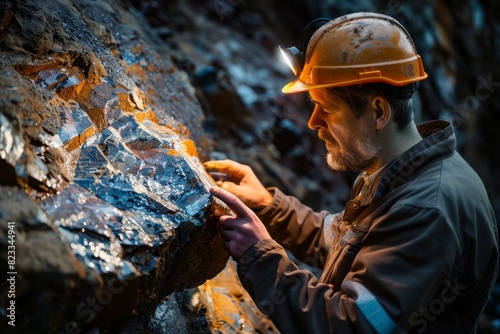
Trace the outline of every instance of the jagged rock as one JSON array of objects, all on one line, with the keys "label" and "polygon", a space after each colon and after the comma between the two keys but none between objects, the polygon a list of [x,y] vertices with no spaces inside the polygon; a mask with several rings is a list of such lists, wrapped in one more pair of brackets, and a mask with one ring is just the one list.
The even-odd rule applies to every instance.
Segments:
[{"label": "jagged rock", "polygon": [[[7,298],[7,292],[10,288],[3,279],[0,285],[2,293],[2,317],[0,324],[4,331],[23,333],[37,332],[42,333],[47,333],[57,328],[64,328],[68,322],[81,300],[95,293],[102,280],[96,273],[77,259],[77,255],[71,248],[70,244],[57,233],[57,229],[45,212],[28,197],[23,190],[18,187],[12,187],[0,186],[0,193],[0,246],[2,250],[0,254],[0,260],[3,270],[9,268],[9,272],[17,272],[8,276],[15,277],[15,298]],[[15,303],[15,327],[11,327],[5,323],[12,320],[5,317],[7,305],[13,299]],[[7,248],[10,245],[15,247],[14,267],[7,267]],[[11,239],[7,238],[10,225],[14,233]],[[14,222],[8,226],[7,222]]]},{"label": "jagged rock", "polygon": [[[5,176],[4,184],[21,184],[31,189],[40,196],[47,193],[53,193],[60,189],[63,181],[71,179],[63,165],[63,158],[59,151],[60,143],[59,138],[55,139],[58,143],[52,145],[53,136],[62,124],[60,115],[61,107],[50,107],[50,93],[46,91],[39,91],[25,78],[10,68],[1,63],[0,68],[0,101],[1,107],[0,122],[1,126],[0,139],[0,164]],[[48,100],[48,107],[42,103]]]},{"label": "jagged rock", "polygon": [[[43,2],[25,0],[9,5],[0,39],[2,47],[0,52],[1,76],[0,151],[1,185],[18,185],[2,195],[2,218],[2,231],[10,228],[3,222],[14,221],[18,230],[19,273],[16,316],[23,324],[15,328],[18,332],[52,332],[118,328],[126,319],[135,318],[130,324],[147,323],[159,303],[172,292],[194,287],[217,275],[225,266],[228,256],[222,245],[217,220],[220,215],[229,213],[229,209],[207,192],[213,181],[204,171],[187,128],[175,118],[180,115],[189,115],[188,121],[204,118],[197,103],[186,75],[164,61],[142,41],[134,27],[123,22],[127,10],[118,3],[100,4],[114,21],[95,22],[102,13],[94,12],[95,3],[82,0],[71,4],[63,0]],[[139,60],[144,75],[167,84],[160,87],[148,86],[145,94],[126,73]],[[169,104],[162,98],[145,102],[145,95],[169,96]],[[52,284],[38,276],[47,273],[58,276]],[[24,234],[41,238],[32,245],[24,242]],[[6,304],[2,301],[2,329],[6,328]],[[2,233],[0,244],[8,245],[7,233]],[[38,310],[28,302],[32,296],[37,297],[35,306],[44,310]],[[160,74],[171,73],[166,82],[159,78]],[[33,245],[40,248],[39,257],[34,256]],[[56,259],[50,258],[51,253],[62,254]],[[136,58],[135,52],[141,52],[145,57]],[[1,263],[8,263],[2,251]],[[8,289],[2,281],[1,293]],[[9,22],[9,9],[15,14]],[[30,287],[37,287],[42,292],[34,292]],[[105,48],[112,47],[113,57]],[[109,33],[114,34],[114,39],[106,38]],[[164,109],[175,105],[177,110]]]},{"label": "jagged rock", "polygon": [[259,311],[238,280],[236,273],[236,265],[235,261],[229,261],[223,271],[213,279],[195,288],[174,293],[158,306],[148,325],[148,329],[156,334],[187,333],[279,333],[272,322]]},{"label": "jagged rock", "polygon": [[122,89],[119,89],[105,82],[92,86],[84,86],[83,91],[78,96],[77,100],[83,107],[96,127],[100,131],[112,124],[114,121],[122,116],[122,111],[119,98],[118,97],[117,91]]},{"label": "jagged rock", "polygon": [[83,144],[88,138],[96,133],[96,129],[87,114],[76,104],[71,110],[65,110],[63,120],[63,125],[60,127],[58,135],[66,151],[71,151],[83,145]]},{"label": "jagged rock", "polygon": [[[74,184],[68,186],[57,196],[50,198],[42,203],[41,208],[54,223],[58,231],[67,241],[76,257],[90,270],[99,275],[103,281],[95,297],[97,301],[97,307],[93,306],[86,300],[82,300],[77,306],[87,311],[80,311],[78,307],[70,319],[81,328],[91,325],[106,326],[115,326],[128,316],[136,314],[147,319],[149,314],[164,297],[174,291],[197,285],[204,281],[203,277],[209,277],[217,274],[228,257],[205,259],[202,252],[196,252],[197,244],[203,243],[203,251],[216,255],[221,246],[214,220],[216,216],[212,210],[208,196],[204,212],[205,216],[198,221],[181,220],[169,215],[149,214],[149,208],[140,212],[141,207],[130,205],[125,206],[126,210],[119,210],[113,201],[103,201]],[[129,199],[126,189],[121,189],[124,193],[120,200]],[[121,186],[130,186],[126,181]],[[136,195],[131,189],[129,194]],[[196,228],[196,223],[203,225]]]}]

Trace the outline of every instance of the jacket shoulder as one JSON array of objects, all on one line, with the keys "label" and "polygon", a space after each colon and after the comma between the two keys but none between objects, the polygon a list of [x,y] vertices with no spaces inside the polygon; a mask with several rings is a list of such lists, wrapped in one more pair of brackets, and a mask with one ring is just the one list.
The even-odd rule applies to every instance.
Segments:
[{"label": "jacket shoulder", "polygon": [[399,204],[407,204],[447,211],[447,207],[457,205],[478,206],[482,209],[487,209],[489,202],[488,197],[483,182],[471,166],[456,152],[447,158],[435,161],[423,167],[416,171],[403,183],[395,190],[399,195]]}]

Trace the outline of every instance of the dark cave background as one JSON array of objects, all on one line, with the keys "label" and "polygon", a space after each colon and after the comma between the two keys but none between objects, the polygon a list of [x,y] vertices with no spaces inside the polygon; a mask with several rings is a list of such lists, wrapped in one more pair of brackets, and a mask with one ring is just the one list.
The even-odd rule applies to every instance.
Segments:
[{"label": "dark cave background", "polygon": [[[214,140],[212,150],[222,150],[224,156],[251,165],[265,185],[277,185],[315,208],[332,210],[340,207],[345,200],[353,175],[336,173],[326,169],[323,159],[323,151],[305,124],[312,107],[305,96],[283,96],[280,92],[282,85],[293,78],[274,63],[266,76],[274,85],[252,78],[252,73],[266,70],[268,63],[261,67],[259,58],[266,58],[270,62],[278,61],[276,50],[277,46],[299,45],[302,31],[309,21],[319,17],[333,18],[356,11],[374,11],[392,16],[402,23],[410,33],[423,60],[428,79],[421,83],[415,98],[417,123],[440,117],[452,121],[457,135],[457,149],[479,174],[486,185],[496,216],[500,217],[500,155],[497,145],[500,141],[500,132],[496,129],[500,118],[500,14],[500,3],[495,1],[331,1],[272,1],[258,2],[238,0],[211,0],[207,1],[148,1],[133,2],[134,6],[145,14],[152,26],[171,29],[174,48],[177,42],[191,44],[218,33],[192,22],[210,22],[209,27],[218,27],[226,32],[218,36],[229,44],[233,35],[258,44],[261,48],[248,48],[226,57],[208,45],[198,46],[205,55],[203,60],[188,65],[208,99],[204,109],[208,117],[205,128]],[[231,82],[244,105],[225,104],[218,99],[224,94],[213,89],[214,85],[224,86],[226,80]],[[500,326],[500,287],[498,283],[485,314],[491,317],[496,331]],[[232,66],[249,67],[254,69],[242,78]],[[212,68],[219,79],[206,83],[210,75],[203,75],[207,67]],[[211,158],[219,158],[212,151]],[[241,115],[234,121],[235,114]]]},{"label": "dark cave background", "polygon": [[[312,107],[305,95],[285,96],[279,92],[282,85],[294,78],[284,68],[278,67],[277,46],[299,45],[302,31],[311,20],[321,17],[333,18],[356,11],[373,11],[393,16],[407,28],[415,43],[429,77],[421,83],[414,98],[417,123],[438,118],[452,120],[457,136],[457,149],[478,173],[484,181],[497,217],[500,217],[500,155],[497,145],[500,141],[500,132],[496,129],[500,118],[500,14],[500,3],[495,1],[369,1],[304,1],[292,0],[285,3],[278,1],[209,0],[201,1],[133,2],[134,6],[144,13],[152,25],[161,29],[166,27],[175,33],[165,40],[178,48],[177,43],[196,45],[200,40],[225,41],[230,44],[233,37],[256,43],[259,47],[225,53],[209,44],[198,44],[198,56],[203,52],[202,60],[188,61],[188,66],[208,100],[204,107],[207,117],[205,128],[214,140],[209,158],[228,157],[251,166],[266,185],[276,185],[317,209],[337,210],[344,203],[354,175],[331,172],[323,162],[324,151],[306,125]],[[486,312],[492,323],[484,332],[497,332],[500,327],[500,284],[497,283]],[[225,103],[221,101],[223,87],[229,81],[244,104]],[[268,69],[267,82],[251,77]],[[216,27],[225,33],[216,32],[206,27]],[[214,71],[209,75],[204,75],[207,67]],[[239,66],[245,76],[234,69]],[[261,58],[267,59],[267,64],[261,64]]]}]

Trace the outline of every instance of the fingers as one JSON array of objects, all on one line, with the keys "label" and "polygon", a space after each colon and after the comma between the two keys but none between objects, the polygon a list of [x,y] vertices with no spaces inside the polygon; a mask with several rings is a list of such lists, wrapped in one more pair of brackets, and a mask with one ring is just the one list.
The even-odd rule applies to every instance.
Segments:
[{"label": "fingers", "polygon": [[221,238],[225,241],[230,241],[233,237],[233,231],[228,229],[224,229],[220,231]]},{"label": "fingers", "polygon": [[203,163],[204,168],[208,170],[212,170],[224,172],[228,174],[232,179],[239,180],[246,174],[245,170],[247,166],[231,160],[227,159],[226,160],[210,161]]},{"label": "fingers", "polygon": [[239,186],[232,182],[228,181],[224,181],[222,182],[217,182],[217,185],[225,190],[226,190],[231,193],[234,194],[236,193]]},{"label": "fingers", "polygon": [[227,159],[223,160],[215,160],[204,162],[203,165],[206,169],[211,169],[221,171],[219,170],[224,170],[235,169],[236,166],[240,164],[234,161]]},{"label": "fingers", "polygon": [[256,215],[240,200],[234,195],[226,190],[219,187],[211,187],[210,190],[213,196],[219,199],[227,205],[236,215],[235,217],[224,215],[219,218],[219,224],[221,228],[220,234],[224,242],[224,247],[236,262],[249,248],[260,240],[269,239],[271,238],[265,227]]},{"label": "fingers", "polygon": [[239,227],[237,226],[242,224],[241,221],[243,219],[230,216],[221,216],[219,220],[219,226],[224,230],[232,230],[236,228],[237,228]]},{"label": "fingers", "polygon": [[240,200],[234,195],[228,191],[219,187],[210,187],[210,191],[213,195],[221,200],[234,212],[235,212],[238,217],[248,217],[253,215],[253,212]]},{"label": "fingers", "polygon": [[247,218],[236,218],[224,216],[220,218],[219,223],[222,228],[220,232],[220,236],[224,242],[223,245],[226,250],[234,260],[238,261],[239,259],[249,247],[258,241],[252,233],[250,229],[244,227],[249,219]]}]

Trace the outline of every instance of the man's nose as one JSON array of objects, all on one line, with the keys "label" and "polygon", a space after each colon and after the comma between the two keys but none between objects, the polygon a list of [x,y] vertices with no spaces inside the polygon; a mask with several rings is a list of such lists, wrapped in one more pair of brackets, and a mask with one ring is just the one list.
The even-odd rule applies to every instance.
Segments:
[{"label": "man's nose", "polygon": [[320,106],[316,105],[312,113],[308,122],[308,127],[313,130],[319,130],[321,127],[321,123],[322,121],[320,115],[322,111],[322,109]]}]

